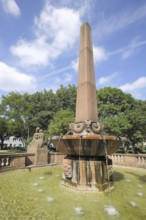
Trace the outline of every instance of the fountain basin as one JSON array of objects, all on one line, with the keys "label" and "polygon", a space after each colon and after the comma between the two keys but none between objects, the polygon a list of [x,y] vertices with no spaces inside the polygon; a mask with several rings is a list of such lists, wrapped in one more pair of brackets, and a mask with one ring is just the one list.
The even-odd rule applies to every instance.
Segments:
[{"label": "fountain basin", "polygon": [[91,134],[87,135],[82,135],[84,136],[76,135],[65,135],[61,137],[59,136],[53,136],[51,140],[52,142],[56,147],[57,151],[59,151],[65,154],[66,155],[68,155],[73,156],[71,155],[78,156],[102,156],[111,155],[118,150],[119,147],[122,146],[122,140],[118,137],[117,136],[105,135],[102,136],[97,134]]}]

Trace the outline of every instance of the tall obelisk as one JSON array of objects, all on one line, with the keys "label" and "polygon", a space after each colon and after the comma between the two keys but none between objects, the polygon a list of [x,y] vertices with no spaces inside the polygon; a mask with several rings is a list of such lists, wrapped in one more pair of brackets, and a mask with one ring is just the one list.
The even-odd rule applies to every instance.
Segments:
[{"label": "tall obelisk", "polygon": [[80,49],[79,56],[78,77],[77,97],[76,108],[76,117],[75,121],[78,122],[90,120],[96,122],[98,118],[97,113],[96,89],[95,77],[94,68],[93,54],[92,43],[91,29],[89,24],[88,23],[84,23],[81,27],[80,34]]}]

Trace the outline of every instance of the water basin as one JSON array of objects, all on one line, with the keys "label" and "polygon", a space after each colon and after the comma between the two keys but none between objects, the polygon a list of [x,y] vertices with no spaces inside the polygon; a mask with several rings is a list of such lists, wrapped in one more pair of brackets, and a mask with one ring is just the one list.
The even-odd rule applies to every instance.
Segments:
[{"label": "water basin", "polygon": [[65,135],[61,137],[57,136],[53,136],[51,140],[52,143],[56,146],[57,150],[65,154],[66,155],[72,155],[79,156],[77,155],[84,156],[104,156],[106,155],[104,146],[106,145],[107,154],[110,155],[117,151],[119,147],[123,145],[121,138],[120,138],[116,136],[106,135],[102,136],[97,134],[91,135],[84,135],[83,136],[77,135]]}]

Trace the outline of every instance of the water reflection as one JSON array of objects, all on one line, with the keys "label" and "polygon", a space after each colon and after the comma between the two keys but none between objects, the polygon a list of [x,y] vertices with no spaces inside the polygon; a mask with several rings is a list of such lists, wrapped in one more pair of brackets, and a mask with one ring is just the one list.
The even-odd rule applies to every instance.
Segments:
[{"label": "water reflection", "polygon": [[130,205],[133,207],[136,207],[137,206],[135,202],[134,201],[130,201]]},{"label": "water reflection", "polygon": [[112,207],[114,206],[108,205],[110,206],[105,206],[104,209],[108,214],[108,215],[112,216],[116,216],[120,214],[119,213],[116,209],[117,208]]},{"label": "water reflection", "polygon": [[44,191],[43,189],[38,189],[37,192],[41,192],[40,193]]},{"label": "water reflection", "polygon": [[73,210],[73,213],[77,215],[83,215],[84,213],[84,212],[83,208],[79,207],[75,207]]},{"label": "water reflection", "polygon": [[143,193],[142,192],[138,192],[137,195],[137,196],[142,197],[143,197]]},{"label": "water reflection", "polygon": [[127,179],[126,182],[130,183],[132,181],[129,179]]},{"label": "water reflection", "polygon": [[143,185],[139,184],[136,186],[139,188],[143,188]]},{"label": "water reflection", "polygon": [[44,176],[40,176],[39,179],[42,180],[44,179]]},{"label": "water reflection", "polygon": [[54,197],[48,196],[47,199],[48,202],[53,202],[54,201]]},{"label": "water reflection", "polygon": [[34,184],[33,182],[33,186],[38,186],[38,183],[36,181]]}]

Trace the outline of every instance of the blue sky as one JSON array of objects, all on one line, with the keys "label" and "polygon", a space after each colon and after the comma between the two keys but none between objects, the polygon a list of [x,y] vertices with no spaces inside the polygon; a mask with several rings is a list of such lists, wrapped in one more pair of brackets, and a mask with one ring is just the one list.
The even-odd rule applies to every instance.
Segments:
[{"label": "blue sky", "polygon": [[0,0],[0,91],[0,95],[6,95],[12,91],[17,91],[21,93],[27,92],[31,93],[47,89],[51,89],[55,92],[61,85],[77,84],[77,67],[79,47],[79,33],[81,24],[87,22],[91,25],[92,31],[95,70],[96,76],[96,83],[97,89],[109,86],[122,89],[125,92],[132,94],[132,96],[138,99],[146,100],[146,7],[146,0],[80,0],[76,1],[66,0],[38,0],[40,1],[32,0]]}]

